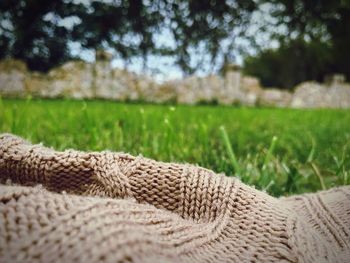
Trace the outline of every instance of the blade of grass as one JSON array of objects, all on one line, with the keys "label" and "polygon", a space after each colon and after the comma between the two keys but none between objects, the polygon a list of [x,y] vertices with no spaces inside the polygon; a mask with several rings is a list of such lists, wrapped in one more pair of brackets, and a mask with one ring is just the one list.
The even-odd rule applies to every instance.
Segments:
[{"label": "blade of grass", "polygon": [[240,167],[237,160],[236,156],[233,150],[228,136],[226,130],[224,126],[220,126],[220,130],[224,143],[230,159],[235,172],[238,175],[240,175],[241,171]]},{"label": "blade of grass", "polygon": [[262,189],[264,192],[268,192],[268,191],[275,183],[274,179],[273,181],[272,179],[268,184],[267,186]]},{"label": "blade of grass", "polygon": [[276,144],[278,138],[275,136],[273,136],[270,146],[267,153],[265,157],[264,163],[262,168],[263,170],[267,168],[266,167],[268,163],[271,159],[271,158],[273,155],[273,154]]},{"label": "blade of grass", "polygon": [[322,176],[318,168],[314,162],[311,162],[310,164],[314,172],[317,176],[319,178],[320,184],[322,188],[322,190],[326,190],[327,189]]},{"label": "blade of grass", "polygon": [[314,157],[316,145],[314,138],[310,135],[311,141],[312,142],[312,146],[309,154],[307,159],[307,163],[309,163],[313,161],[314,159]]}]

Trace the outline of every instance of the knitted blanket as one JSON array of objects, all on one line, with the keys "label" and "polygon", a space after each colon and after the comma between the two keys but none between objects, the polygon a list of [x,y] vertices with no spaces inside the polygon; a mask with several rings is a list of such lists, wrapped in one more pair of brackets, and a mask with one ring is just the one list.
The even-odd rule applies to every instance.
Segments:
[{"label": "knitted blanket", "polygon": [[17,136],[2,134],[0,141],[0,262],[345,262],[350,260],[350,187],[343,187],[321,192],[278,199],[252,188],[233,178],[218,174],[200,167],[186,164],[165,163],[121,153],[107,152],[84,152],[72,150],[61,152],[38,145],[33,145]]}]

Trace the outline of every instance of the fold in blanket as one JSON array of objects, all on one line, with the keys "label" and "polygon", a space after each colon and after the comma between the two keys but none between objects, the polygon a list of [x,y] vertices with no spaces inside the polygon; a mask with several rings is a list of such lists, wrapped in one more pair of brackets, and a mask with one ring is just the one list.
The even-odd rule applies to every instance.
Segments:
[{"label": "fold in blanket", "polygon": [[233,178],[218,174],[200,167],[186,164],[165,163],[121,153],[105,152],[84,152],[72,150],[60,152],[38,145],[34,145],[14,135],[2,134],[0,140],[0,262],[283,262],[347,262],[350,257],[350,187],[343,187],[321,192],[278,199],[252,188]]}]

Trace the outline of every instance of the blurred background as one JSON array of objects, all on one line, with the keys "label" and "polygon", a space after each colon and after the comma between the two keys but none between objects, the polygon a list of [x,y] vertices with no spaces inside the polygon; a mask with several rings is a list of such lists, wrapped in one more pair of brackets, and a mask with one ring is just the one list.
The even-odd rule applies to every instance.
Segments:
[{"label": "blurred background", "polygon": [[43,142],[58,149],[77,148],[84,150],[112,150],[144,155],[158,160],[196,163],[215,171],[237,176],[245,182],[277,196],[317,190],[350,183],[350,64],[350,0],[344,0],[157,0],[51,0],[0,0],[0,131],[18,134],[34,142]]},{"label": "blurred background", "polygon": [[338,73],[350,79],[350,0],[229,0],[225,1],[207,0],[198,1],[178,0],[169,1],[157,0],[108,0],[103,1],[83,0],[58,0],[54,1],[36,0],[2,0],[0,4],[0,58],[14,58],[24,61],[30,70],[45,72],[70,60],[75,59],[94,62],[96,50],[106,50],[112,55],[112,66],[150,74],[162,80],[187,76],[191,74],[203,75],[220,72],[225,64],[241,64],[245,73],[258,77],[263,86],[291,89],[301,82],[309,80],[323,81],[327,75]]}]

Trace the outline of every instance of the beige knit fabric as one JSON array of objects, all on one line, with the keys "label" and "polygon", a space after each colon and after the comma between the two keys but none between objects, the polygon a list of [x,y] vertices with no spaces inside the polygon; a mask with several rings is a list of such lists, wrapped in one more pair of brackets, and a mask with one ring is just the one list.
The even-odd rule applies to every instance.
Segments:
[{"label": "beige knit fabric", "polygon": [[40,145],[34,145],[16,136],[5,134],[0,136],[0,231],[0,262],[282,262],[350,262],[350,190],[347,186],[313,194],[277,199],[243,184],[239,180],[221,175],[200,167],[185,164],[165,163],[121,153],[105,152],[83,152],[72,150],[58,152]]}]

